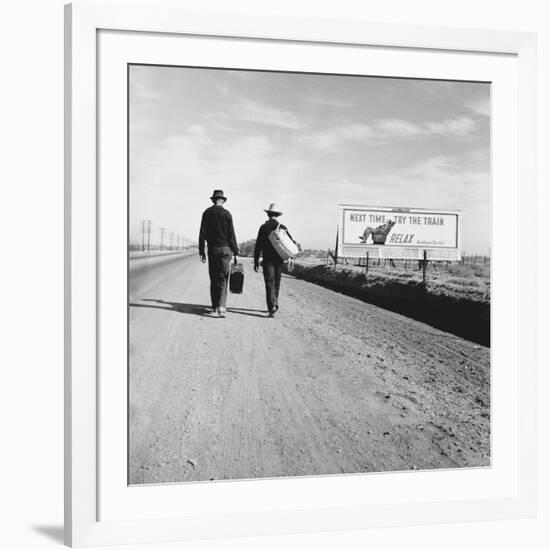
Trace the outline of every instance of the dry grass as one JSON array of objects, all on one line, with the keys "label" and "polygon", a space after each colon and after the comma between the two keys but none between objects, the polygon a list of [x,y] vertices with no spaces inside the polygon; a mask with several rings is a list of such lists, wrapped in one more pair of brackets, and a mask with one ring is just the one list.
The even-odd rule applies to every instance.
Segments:
[{"label": "dry grass", "polygon": [[[486,303],[490,303],[490,265],[471,265],[451,264],[440,267],[428,267],[426,275],[426,289],[429,293],[449,295],[458,299],[466,299]],[[401,267],[392,268],[385,266],[370,266],[368,273],[365,278],[365,267],[347,265],[347,266],[338,265],[336,272],[349,271],[363,276],[365,283],[369,285],[406,284],[422,284],[422,271],[417,269],[405,269]],[[327,268],[334,271],[334,265]]]}]

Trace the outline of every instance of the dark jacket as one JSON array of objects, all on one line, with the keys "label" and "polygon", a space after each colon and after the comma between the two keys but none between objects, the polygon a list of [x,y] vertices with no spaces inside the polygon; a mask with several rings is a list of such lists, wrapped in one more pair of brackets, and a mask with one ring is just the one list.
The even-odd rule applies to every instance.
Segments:
[{"label": "dark jacket", "polygon": [[[268,220],[260,226],[255,246],[254,255],[254,265],[259,266],[260,253],[261,254],[264,262],[277,264],[283,262],[282,259],[273,247],[269,239],[269,235],[279,224],[279,222],[273,218]],[[288,232],[287,228],[281,223],[280,227]],[[289,237],[293,240],[291,236]]]},{"label": "dark jacket", "polygon": [[208,248],[226,246],[230,248],[234,255],[238,255],[238,250],[232,218],[230,212],[220,205],[213,205],[204,211],[202,217],[199,235],[199,254],[202,256],[205,252],[205,241],[208,245]]}]

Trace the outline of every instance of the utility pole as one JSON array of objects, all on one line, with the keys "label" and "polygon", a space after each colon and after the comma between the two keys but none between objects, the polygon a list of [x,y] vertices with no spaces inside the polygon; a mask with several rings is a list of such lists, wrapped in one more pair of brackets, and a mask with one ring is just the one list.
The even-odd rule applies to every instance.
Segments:
[{"label": "utility pole", "polygon": [[181,237],[178,233],[177,238],[177,249],[180,250],[180,245]]},{"label": "utility pole", "polygon": [[170,250],[174,249],[173,248],[174,232],[171,232],[170,235]]},{"label": "utility pole", "polygon": [[164,238],[166,230],[166,228],[165,227],[161,227],[160,230],[161,234],[160,247],[161,252],[164,248]]},{"label": "utility pole", "polygon": [[144,251],[145,249],[145,235],[147,235],[147,250],[150,251],[150,244],[151,230],[152,224],[151,220],[141,220],[141,225],[142,243],[141,250]]}]

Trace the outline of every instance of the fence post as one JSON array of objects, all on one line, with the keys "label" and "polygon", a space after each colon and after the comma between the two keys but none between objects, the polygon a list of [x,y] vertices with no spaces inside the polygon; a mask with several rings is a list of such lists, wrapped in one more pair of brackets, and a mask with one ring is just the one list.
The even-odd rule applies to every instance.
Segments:
[{"label": "fence post", "polygon": [[424,285],[426,281],[426,275],[427,257],[427,253],[425,249],[423,252],[423,256],[422,275],[422,279]]},{"label": "fence post", "polygon": [[369,266],[369,253],[367,249],[366,258],[366,270],[365,274],[368,274]]}]

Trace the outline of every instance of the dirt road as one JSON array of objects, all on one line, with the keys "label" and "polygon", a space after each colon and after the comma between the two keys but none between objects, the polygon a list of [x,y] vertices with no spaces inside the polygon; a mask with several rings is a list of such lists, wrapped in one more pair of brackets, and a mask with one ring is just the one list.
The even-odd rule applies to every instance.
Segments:
[{"label": "dirt road", "polygon": [[130,483],[148,483],[477,466],[489,466],[489,349],[404,317],[292,277],[283,276],[279,312],[273,320],[266,317],[262,274],[254,274],[250,261],[245,259],[245,292],[241,295],[229,295],[227,319],[206,316],[204,307],[209,304],[207,267],[195,256],[167,260],[130,273]]}]

